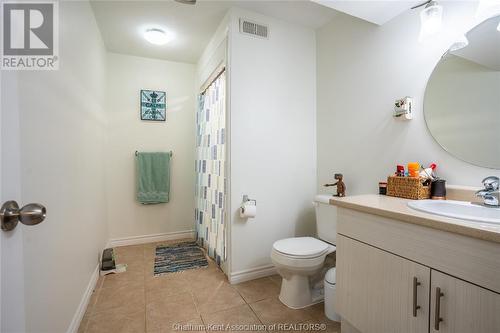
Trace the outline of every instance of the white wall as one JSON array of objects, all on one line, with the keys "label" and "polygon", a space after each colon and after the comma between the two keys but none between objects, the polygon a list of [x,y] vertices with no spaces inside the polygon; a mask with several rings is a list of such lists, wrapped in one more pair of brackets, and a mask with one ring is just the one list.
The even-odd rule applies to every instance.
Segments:
[{"label": "white wall", "polygon": [[[279,239],[314,232],[314,212],[311,203],[315,193],[316,162],[315,143],[315,87],[316,83],[315,66],[315,35],[313,30],[235,8],[231,13],[229,45],[230,77],[230,133],[231,155],[230,159],[231,177],[231,205],[229,213],[232,221],[230,238],[231,244],[230,268],[232,273],[268,265],[273,242]],[[269,26],[270,32],[269,39],[262,39],[240,34],[238,26],[240,16]],[[257,218],[246,221],[239,218],[238,209],[244,193],[257,200]]]},{"label": "white wall", "polygon": [[[424,163],[437,162],[438,174],[452,184],[480,186],[482,177],[500,172],[465,163],[445,152],[432,138],[426,127],[422,110],[425,87],[433,68],[450,45],[454,34],[467,31],[473,25],[475,2],[445,2],[444,32],[434,40],[423,44],[417,42],[420,24],[418,11],[409,11],[380,27],[342,14],[338,15],[332,22],[317,31],[317,100],[318,162],[318,191],[328,192],[321,185],[332,180],[334,171],[344,173],[348,195],[363,193],[376,193],[379,182],[395,171],[396,165],[413,161]],[[391,118],[394,100],[407,95],[415,97],[415,116],[412,121],[402,122]]]},{"label": "white wall", "polygon": [[[105,49],[88,2],[60,2],[60,69],[56,71],[37,71],[13,72],[2,76],[2,99],[18,100],[9,104],[12,108],[2,111],[19,115],[20,137],[20,170],[21,192],[20,203],[39,202],[47,206],[47,218],[42,224],[31,227],[22,226],[24,252],[25,328],[27,332],[66,332],[98,263],[98,257],[107,239],[105,192],[105,121],[103,104],[105,99]],[[15,137],[1,137],[7,144],[16,142]],[[17,90],[17,95],[9,95],[12,90]],[[5,168],[3,177],[10,177]]]},{"label": "white wall", "polygon": [[200,89],[221,64],[226,62],[227,54],[227,36],[229,27],[230,13],[228,12],[224,17],[197,62],[196,69],[196,93],[199,93]]},{"label": "white wall", "polygon": [[[195,74],[195,65],[108,53],[107,112],[108,122],[107,169],[106,183],[107,187],[108,219],[111,239],[194,230],[194,160],[195,96],[194,90]],[[134,151],[172,151],[170,202],[165,204],[151,205],[140,205],[136,199],[136,181]],[[140,89],[155,89],[167,92],[167,113],[166,122],[141,121],[139,111]]]},{"label": "white wall", "polygon": [[438,64],[430,79],[426,90],[424,107],[426,119],[430,130],[439,143],[455,156],[465,161],[480,165],[500,168],[500,114],[499,110],[500,102],[500,71],[489,68],[458,56],[449,55]]}]

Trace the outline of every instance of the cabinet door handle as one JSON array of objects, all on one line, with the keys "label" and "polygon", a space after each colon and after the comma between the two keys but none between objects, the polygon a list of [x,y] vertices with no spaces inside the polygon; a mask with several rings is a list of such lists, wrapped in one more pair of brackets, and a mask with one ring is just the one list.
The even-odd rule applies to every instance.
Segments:
[{"label": "cabinet door handle", "polygon": [[437,331],[439,331],[440,322],[444,321],[442,320],[444,319],[440,317],[440,301],[444,294],[439,287],[436,287],[435,298],[435,304],[434,329]]},{"label": "cabinet door handle", "polygon": [[417,310],[421,308],[418,304],[417,289],[417,287],[421,285],[420,281],[419,283],[417,277],[413,277],[413,317],[417,317]]}]

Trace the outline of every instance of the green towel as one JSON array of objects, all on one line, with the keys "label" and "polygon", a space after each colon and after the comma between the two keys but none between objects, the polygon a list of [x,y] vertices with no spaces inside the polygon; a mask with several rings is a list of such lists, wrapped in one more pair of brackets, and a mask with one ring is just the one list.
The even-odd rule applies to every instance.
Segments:
[{"label": "green towel", "polygon": [[143,204],[169,203],[170,177],[170,153],[155,152],[157,153],[138,153],[136,157],[137,169],[137,200]]}]

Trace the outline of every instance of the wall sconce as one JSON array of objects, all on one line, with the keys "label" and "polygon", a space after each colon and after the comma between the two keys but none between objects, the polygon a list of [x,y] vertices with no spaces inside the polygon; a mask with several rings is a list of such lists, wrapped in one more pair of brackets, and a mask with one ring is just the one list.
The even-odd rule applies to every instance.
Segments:
[{"label": "wall sconce", "polygon": [[425,6],[425,8],[421,11],[420,15],[421,25],[420,32],[419,41],[422,42],[431,37],[435,35],[441,31],[443,10],[443,7],[437,3],[437,1],[430,0],[416,6],[412,7],[412,9],[421,8],[419,7]]}]

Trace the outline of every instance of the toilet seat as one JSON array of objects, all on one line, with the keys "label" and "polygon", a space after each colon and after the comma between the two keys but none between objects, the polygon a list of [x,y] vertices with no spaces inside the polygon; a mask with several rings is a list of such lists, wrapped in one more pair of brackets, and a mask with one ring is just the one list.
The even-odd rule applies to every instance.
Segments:
[{"label": "toilet seat", "polygon": [[293,259],[311,259],[320,257],[327,253],[332,253],[335,249],[335,247],[327,243],[315,238],[311,237],[295,237],[293,238],[289,238],[276,241],[273,245],[273,250],[279,254],[286,257]]}]

